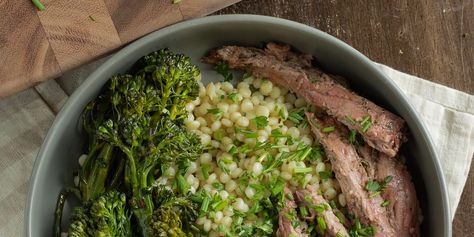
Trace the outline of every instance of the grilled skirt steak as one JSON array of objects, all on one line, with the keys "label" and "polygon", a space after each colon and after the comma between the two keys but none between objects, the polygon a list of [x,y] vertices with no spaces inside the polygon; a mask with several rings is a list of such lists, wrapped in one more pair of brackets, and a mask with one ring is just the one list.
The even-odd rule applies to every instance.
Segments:
[{"label": "grilled skirt steak", "polygon": [[[327,230],[327,234],[334,237],[339,235],[345,236],[349,236],[348,232],[341,222],[339,221],[338,217],[334,214],[332,209],[326,200],[322,196],[318,194],[316,189],[311,186],[307,186],[305,190],[297,190],[295,193],[295,197],[297,201],[303,205],[308,206],[309,211],[311,215],[309,216],[308,220],[313,222],[316,216],[321,216],[324,220],[326,224]],[[318,212],[311,206],[325,207],[326,209],[320,213],[316,213]]]},{"label": "grilled skirt steak", "polygon": [[[307,237],[309,234],[304,233],[307,227],[305,222],[299,220],[296,210],[297,206],[294,200],[292,192],[289,188],[285,187],[284,190],[285,197],[284,204],[283,208],[280,210],[278,222],[279,226],[276,232],[277,237]],[[297,223],[299,226],[294,227],[292,223]]]},{"label": "grilled skirt steak", "polygon": [[312,104],[323,109],[330,115],[334,117],[349,128],[357,131],[362,134],[364,139],[369,145],[391,157],[395,156],[401,144],[405,139],[403,119],[345,88],[332,77],[316,68],[311,66],[312,56],[305,54],[297,54],[291,51],[289,46],[269,43],[265,50],[250,47],[226,46],[211,51],[209,55],[203,58],[203,62],[214,64],[224,60],[230,68],[250,71],[254,76],[266,78],[279,85],[287,88],[303,97]]},{"label": "grilled skirt steak", "polygon": [[367,167],[373,167],[374,173],[368,177],[381,181],[390,175],[393,179],[387,184],[385,189],[381,194],[382,197],[390,203],[386,207],[388,216],[391,224],[394,229],[397,230],[399,237],[415,237],[420,236],[420,233],[418,217],[418,210],[419,210],[415,187],[411,180],[411,177],[406,168],[398,158],[391,159],[367,146],[363,146],[358,149],[359,154],[367,161]]},{"label": "grilled skirt steak", "polygon": [[[397,232],[390,223],[386,208],[382,206],[383,201],[382,197],[378,195],[371,197],[365,186],[369,180],[366,172],[361,163],[361,159],[358,155],[354,147],[346,142],[343,138],[347,136],[347,132],[344,127],[340,125],[337,121],[330,118],[323,120],[316,118],[310,113],[306,113],[307,118],[315,135],[324,148],[327,156],[332,164],[332,168],[345,196],[349,212],[354,214],[363,224],[371,226],[375,228],[375,236],[381,237],[398,236]],[[322,132],[321,129],[328,126],[335,126],[336,130],[329,133]]]}]

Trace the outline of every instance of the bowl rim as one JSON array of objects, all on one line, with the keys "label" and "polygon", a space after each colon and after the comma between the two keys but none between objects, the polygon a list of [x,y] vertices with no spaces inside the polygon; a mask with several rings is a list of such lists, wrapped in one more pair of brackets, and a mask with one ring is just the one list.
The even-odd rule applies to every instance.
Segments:
[{"label": "bowl rim", "polygon": [[403,103],[409,113],[413,115],[413,125],[420,128],[421,134],[419,134],[421,138],[427,145],[425,148],[432,159],[434,163],[435,171],[436,176],[440,185],[442,205],[442,209],[445,210],[446,216],[443,216],[443,221],[446,226],[444,236],[452,236],[451,211],[448,204],[448,194],[445,179],[438,156],[434,148],[434,144],[428,132],[426,125],[422,122],[420,117],[411,104],[406,96],[396,84],[378,68],[374,62],[358,51],[339,39],[315,28],[298,22],[270,16],[247,14],[229,14],[227,15],[221,15],[209,16],[185,21],[171,25],[148,34],[136,40],[118,51],[104,63],[92,72],[86,79],[73,93],[67,100],[55,118],[45,137],[35,160],[32,172],[30,177],[24,214],[24,229],[27,237],[32,236],[32,219],[31,215],[35,191],[38,187],[37,182],[37,178],[44,166],[45,162],[42,162],[52,141],[59,139],[57,135],[59,133],[67,113],[79,99],[86,90],[95,84],[95,81],[105,73],[109,67],[132,52],[160,37],[200,25],[220,23],[267,23],[274,24],[296,29],[303,32],[315,35],[329,41],[351,54],[358,60],[367,65],[369,69],[379,77],[385,79],[380,81],[393,91],[397,99]]}]

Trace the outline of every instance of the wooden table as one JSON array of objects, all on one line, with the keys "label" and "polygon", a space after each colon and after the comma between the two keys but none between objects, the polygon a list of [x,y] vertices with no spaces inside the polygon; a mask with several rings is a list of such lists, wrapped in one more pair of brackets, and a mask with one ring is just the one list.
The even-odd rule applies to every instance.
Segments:
[{"label": "wooden table", "polygon": [[[449,0],[443,1],[421,0],[394,0],[388,1],[368,0],[245,0],[237,4],[220,11],[216,14],[240,13],[270,15],[300,22],[317,28],[341,39],[354,47],[373,60],[390,66],[403,71],[474,95],[474,0]],[[474,170],[471,166],[470,174],[456,214],[453,226],[453,236],[474,236]]]}]

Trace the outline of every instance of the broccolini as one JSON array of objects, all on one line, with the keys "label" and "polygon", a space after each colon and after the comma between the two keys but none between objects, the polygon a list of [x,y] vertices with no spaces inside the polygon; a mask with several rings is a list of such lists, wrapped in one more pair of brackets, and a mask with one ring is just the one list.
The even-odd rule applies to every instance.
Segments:
[{"label": "broccolini", "polygon": [[[195,160],[202,152],[203,148],[199,138],[185,129],[183,121],[187,115],[185,105],[197,97],[199,88],[196,78],[200,75],[197,67],[191,64],[189,57],[173,53],[163,48],[140,59],[127,74],[113,76],[96,99],[88,104],[83,113],[83,127],[88,139],[87,157],[78,173],[79,181],[77,187],[67,188],[58,199],[55,224],[55,237],[60,235],[61,210],[67,193],[74,193],[84,204],[99,199],[107,192],[113,190],[121,190],[126,194],[128,202],[126,208],[132,216],[131,223],[138,228],[131,230],[134,235],[143,236],[158,236],[153,231],[159,221],[159,229],[168,228],[179,234],[178,229],[186,229],[189,221],[193,219],[193,205],[186,204],[185,214],[182,218],[180,213],[175,213],[179,219],[169,212],[178,212],[175,208],[166,208],[152,199],[157,180],[162,174],[161,168],[168,166],[172,163],[178,164],[180,168],[177,174],[176,185],[182,194],[181,199],[185,197],[188,191],[186,183],[179,179],[186,171],[189,161]],[[76,218],[70,226],[70,231],[93,228],[87,223]],[[158,218],[156,213],[169,213],[167,219]],[[176,223],[167,227],[163,223]],[[186,228],[181,224],[184,219]],[[171,193],[173,197],[179,194]]]}]

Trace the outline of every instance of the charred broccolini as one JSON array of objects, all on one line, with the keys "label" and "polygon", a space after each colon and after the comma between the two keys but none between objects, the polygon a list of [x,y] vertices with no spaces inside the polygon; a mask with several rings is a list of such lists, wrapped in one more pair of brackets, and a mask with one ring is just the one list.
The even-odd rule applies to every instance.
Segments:
[{"label": "charred broccolini", "polygon": [[[98,97],[87,105],[83,113],[84,129],[88,137],[87,157],[78,172],[79,182],[77,187],[67,188],[59,197],[56,213],[55,236],[60,236],[61,210],[67,193],[74,193],[83,203],[83,209],[87,208],[88,203],[101,199],[106,191],[119,190],[126,194],[127,200],[126,210],[132,215],[131,223],[138,228],[128,230],[136,236],[161,236],[157,231],[189,232],[190,221],[195,218],[195,206],[185,202],[188,190],[185,182],[180,182],[180,176],[185,173],[189,162],[196,159],[202,152],[203,148],[197,136],[186,131],[183,125],[183,120],[186,116],[185,104],[197,97],[199,89],[196,79],[199,75],[199,71],[190,61],[188,57],[163,49],[141,58],[132,68],[129,73],[112,77]],[[167,208],[168,202],[158,201],[156,181],[161,175],[161,168],[173,163],[178,164],[180,168],[177,174],[176,185],[179,189],[179,194],[171,191],[167,193],[170,197],[181,201],[183,209],[179,209],[174,205]],[[73,219],[69,229],[73,231],[81,227],[87,234],[91,226]]]}]

